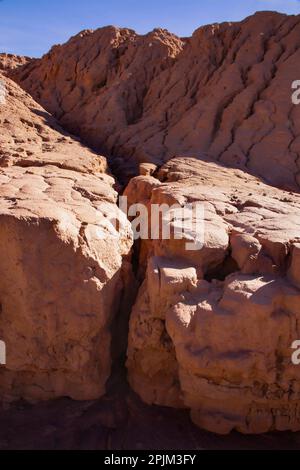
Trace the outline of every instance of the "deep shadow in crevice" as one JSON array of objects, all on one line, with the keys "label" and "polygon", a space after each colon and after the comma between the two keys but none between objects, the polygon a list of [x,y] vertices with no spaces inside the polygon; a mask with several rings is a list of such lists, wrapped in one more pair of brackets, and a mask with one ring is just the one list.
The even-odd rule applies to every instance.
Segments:
[{"label": "deep shadow in crevice", "polygon": [[231,253],[229,253],[221,264],[208,271],[206,275],[205,274],[205,279],[209,282],[213,281],[214,280],[225,281],[225,280],[229,275],[240,271],[239,267],[235,260],[232,258]]}]

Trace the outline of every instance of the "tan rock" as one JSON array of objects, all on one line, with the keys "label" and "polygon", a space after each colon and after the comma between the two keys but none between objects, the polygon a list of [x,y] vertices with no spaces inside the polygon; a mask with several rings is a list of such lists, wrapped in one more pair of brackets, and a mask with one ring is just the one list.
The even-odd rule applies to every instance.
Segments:
[{"label": "tan rock", "polygon": [[130,318],[130,327],[127,365],[129,372],[129,381],[134,390],[149,404],[157,404],[167,406],[180,407],[184,406],[179,385],[178,374],[178,366],[175,355],[175,350],[170,338],[166,331],[165,324],[165,315],[170,306],[183,291],[194,288],[197,281],[196,270],[183,264],[180,260],[171,260],[155,257],[150,259],[145,280]]},{"label": "tan rock", "polygon": [[[300,196],[268,186],[239,170],[228,169],[212,162],[205,162],[190,158],[174,158],[159,171],[158,176],[163,182],[148,193],[148,200],[173,203],[175,199],[183,204],[193,201],[203,202],[205,208],[204,247],[197,252],[186,250],[184,243],[174,245],[178,240],[154,240],[147,243],[148,268],[146,278],[131,317],[127,366],[131,386],[148,403],[189,408],[194,422],[201,427],[224,435],[234,429],[244,433],[258,433],[279,430],[300,430],[299,406],[300,368],[292,363],[292,342],[300,338],[299,323],[298,255],[300,214]],[[137,177],[129,183],[126,193],[139,200],[139,191],[145,201],[146,177]],[[167,354],[163,338],[167,338]],[[293,260],[289,269],[290,251]],[[152,326],[159,323],[159,331]],[[148,177],[151,186],[153,178]]]},{"label": "tan rock", "polygon": [[300,369],[291,363],[291,345],[295,337],[299,337],[300,332],[298,328],[300,291],[293,288],[283,280],[268,276],[261,277],[235,274],[227,278],[223,288],[212,288],[204,294],[188,296],[167,313],[166,328],[175,347],[179,370],[180,382],[185,404],[191,408],[191,416],[195,423],[213,432],[227,433],[234,429],[244,433],[260,433],[276,430],[299,430],[300,424],[298,409],[300,401],[299,390]]},{"label": "tan rock", "polygon": [[[65,132],[53,117],[48,113],[17,85],[12,81],[0,74],[0,78],[5,86],[5,104],[0,105],[0,123],[1,127],[0,144],[0,167],[8,167],[14,165],[25,167],[50,165],[86,173],[105,173],[107,166],[106,159],[82,145],[78,139]],[[109,184],[113,184],[112,178]]]},{"label": "tan rock", "polygon": [[270,274],[276,272],[276,266],[271,258],[264,253],[263,248],[259,241],[254,237],[250,235],[242,233],[244,234],[232,234],[231,241],[232,257],[237,263],[242,273],[248,274],[257,273],[268,273]]},{"label": "tan rock", "polygon": [[111,328],[121,301],[128,272],[126,259],[129,255],[132,243],[131,227],[125,221],[119,233],[114,229],[113,220],[119,213],[116,203],[117,194],[113,189],[114,179],[105,173],[106,163],[104,158],[95,154],[61,130],[54,119],[50,116],[15,84],[4,77],[8,92],[6,104],[0,108],[1,149],[2,165],[0,175],[0,338],[6,342],[7,364],[0,368],[0,399],[8,401],[18,399],[38,400],[66,396],[81,400],[95,399],[104,394],[111,367]]},{"label": "tan rock", "polygon": [[139,174],[142,176],[152,176],[155,172],[157,169],[157,165],[149,163],[143,163],[139,165]]}]

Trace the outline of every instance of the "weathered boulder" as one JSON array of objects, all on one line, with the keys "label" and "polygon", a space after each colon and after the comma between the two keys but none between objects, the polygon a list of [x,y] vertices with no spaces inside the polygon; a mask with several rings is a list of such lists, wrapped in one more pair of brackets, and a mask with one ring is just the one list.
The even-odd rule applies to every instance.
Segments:
[{"label": "weathered boulder", "polygon": [[283,279],[270,276],[244,275],[237,273],[228,277],[223,285],[213,287],[204,281],[199,283],[200,291],[194,294],[188,294],[167,313],[166,328],[174,345],[179,366],[179,377],[185,404],[190,408],[193,421],[199,426],[218,433],[227,433],[234,429],[244,433],[262,433],[274,430],[299,430],[300,426],[299,408],[300,400],[299,386],[300,374],[299,366],[293,365],[291,359],[293,340],[300,337],[298,308],[300,291],[294,288]]},{"label": "weathered boulder", "polygon": [[[199,251],[186,250],[186,239],[154,240],[141,243],[141,256],[148,261],[146,276],[131,316],[127,365],[130,384],[146,402],[175,407],[190,408],[193,421],[199,426],[218,433],[227,433],[234,429],[244,433],[259,433],[274,430],[299,430],[300,368],[292,362],[292,343],[300,338],[299,321],[299,304],[300,300],[298,258],[300,234],[300,196],[295,193],[288,193],[267,185],[239,170],[232,170],[215,163],[183,158],[174,158],[159,171],[156,187],[149,193],[149,209],[153,202],[177,201],[184,205],[189,202],[197,202],[204,205],[204,244]],[[144,200],[146,184],[153,187],[153,178],[144,176],[132,179],[126,190],[130,200],[139,198],[139,190]]]},{"label": "weathered boulder", "polygon": [[130,274],[129,258],[132,242],[132,235],[129,223],[125,219],[119,233],[114,227],[114,218],[120,213],[116,203],[117,195],[113,188],[114,179],[105,173],[106,161],[63,132],[52,117],[47,113],[16,85],[2,76],[6,86],[6,103],[0,107],[1,148],[0,155],[0,338],[6,342],[7,364],[0,367],[0,399],[5,400],[23,399],[36,400],[65,396],[80,400],[99,398],[105,391],[105,385],[110,374],[112,358],[111,347],[111,328]]},{"label": "weathered boulder", "polygon": [[130,325],[127,366],[129,371],[129,381],[134,390],[141,396],[144,401],[150,404],[178,407],[185,407],[178,378],[178,364],[176,358],[174,345],[167,332],[165,323],[166,319],[166,313],[183,291],[189,287],[197,285],[197,276],[195,268],[164,258],[154,257],[149,260],[146,278],[130,317]]}]

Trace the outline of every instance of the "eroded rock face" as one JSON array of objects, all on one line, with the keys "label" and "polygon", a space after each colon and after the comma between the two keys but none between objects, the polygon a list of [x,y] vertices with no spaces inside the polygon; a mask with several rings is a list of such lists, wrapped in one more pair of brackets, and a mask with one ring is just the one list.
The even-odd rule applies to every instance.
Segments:
[{"label": "eroded rock face", "polygon": [[24,88],[29,92],[52,113],[58,117],[62,125],[75,134],[80,136],[93,147],[108,155],[113,154],[121,160],[113,160],[114,168],[119,170],[118,175],[122,180],[127,175],[136,173],[138,152],[143,155],[144,144],[138,146],[134,141],[125,149],[117,146],[118,139],[125,139],[121,135],[128,126],[134,126],[140,119],[144,112],[144,100],[153,81],[157,77],[172,64],[183,46],[183,41],[165,30],[158,29],[144,36],[137,35],[133,30],[110,27],[105,27],[95,31],[86,30],[73,37],[64,46],[56,46],[42,59],[30,64],[27,68],[14,75]]},{"label": "eroded rock face", "polygon": [[27,65],[30,61],[34,60],[28,57],[15,55],[15,54],[0,53],[0,69],[2,73],[11,71],[21,66]]},{"label": "eroded rock face", "polygon": [[145,36],[140,36],[126,29],[106,28],[93,32],[86,31],[74,37],[66,45],[54,47],[46,56],[17,71],[14,77],[70,130],[82,136],[88,143],[113,157],[114,166],[120,176],[137,174],[137,163],[142,162],[162,163],[176,155],[196,157],[205,151],[215,159],[232,166],[246,169],[285,189],[299,190],[299,137],[300,107],[292,103],[292,83],[299,78],[300,16],[288,16],[272,12],[260,12],[239,23],[224,23],[198,28],[191,38],[183,41],[163,30],[157,30]]},{"label": "eroded rock face", "polygon": [[[204,245],[200,251],[186,251],[184,243],[188,240],[157,240],[142,242],[141,257],[148,260],[146,278],[131,316],[128,355],[129,382],[146,403],[189,408],[194,423],[216,433],[227,433],[234,429],[244,433],[258,433],[276,430],[300,430],[299,405],[300,368],[292,363],[292,343],[299,338],[299,278],[297,261],[300,235],[300,198],[298,194],[285,192],[269,186],[239,170],[228,169],[212,162],[176,157],[160,170],[155,188],[148,192],[149,203],[170,201],[182,204],[199,201],[204,205]],[[131,181],[126,191],[130,199],[145,199],[146,187],[154,184],[151,176],[140,176]]]},{"label": "eroded rock face", "polygon": [[[105,158],[93,152],[81,144],[78,139],[65,132],[53,117],[40,106],[14,82],[1,75],[5,90],[5,96],[6,104],[1,106],[0,121],[1,125],[0,144],[0,167],[7,167],[15,165],[22,167],[54,165],[60,168],[73,170],[85,173],[104,173],[107,169],[107,163]],[[108,178],[109,184],[113,185],[113,180]]]},{"label": "eroded rock face", "polygon": [[[135,246],[138,253],[137,279],[143,280],[130,320],[127,366],[130,385],[146,403],[188,409],[196,425],[221,434],[235,429],[244,433],[300,429],[300,368],[292,363],[292,342],[299,339],[300,272],[299,119],[300,107],[292,103],[292,82],[298,79],[300,17],[261,12],[240,23],[227,23],[199,28],[190,39],[182,40],[161,29],[142,37],[130,30],[110,27],[81,33],[62,46],[55,46],[46,56],[9,73],[70,131],[111,157],[112,169],[126,181],[134,174],[125,191],[129,204],[144,203],[149,213],[155,204],[202,205],[204,212],[202,247],[197,250],[186,249],[197,233],[193,228],[182,238],[144,240]],[[0,274],[0,336],[6,340],[8,351],[13,351],[6,368],[1,370],[0,390],[2,397],[38,399],[66,395],[80,400],[101,396],[111,369],[111,324],[119,305],[130,268],[127,259],[132,243],[130,226],[126,220],[118,234],[110,221],[118,215],[113,179],[107,174],[106,159],[92,152],[61,128],[54,119],[15,84],[7,80],[7,103],[0,111],[1,140],[0,155]],[[176,229],[176,221],[170,219],[170,229]],[[282,189],[271,187],[264,180]]]},{"label": "eroded rock face", "polygon": [[117,194],[113,189],[114,179],[105,173],[106,163],[105,158],[93,153],[60,129],[55,121],[15,84],[2,76],[7,92],[5,105],[0,106],[1,147],[0,160],[0,338],[6,342],[8,364],[0,369],[0,396],[2,400],[26,399],[37,400],[66,396],[81,400],[99,398],[105,391],[105,385],[111,371],[111,328],[121,300],[125,284],[130,274],[129,256],[132,243],[131,227],[126,220],[118,233],[111,222],[119,211],[116,204]]}]

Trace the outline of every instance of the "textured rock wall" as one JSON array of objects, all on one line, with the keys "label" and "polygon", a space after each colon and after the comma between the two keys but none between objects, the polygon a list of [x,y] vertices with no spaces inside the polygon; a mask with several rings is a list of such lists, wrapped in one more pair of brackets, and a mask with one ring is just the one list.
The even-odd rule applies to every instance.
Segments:
[{"label": "textured rock wall", "polygon": [[[194,422],[201,427],[217,433],[227,433],[234,429],[244,433],[258,433],[276,430],[300,430],[299,407],[300,368],[292,363],[292,343],[299,338],[299,303],[300,299],[298,263],[300,216],[300,198],[298,194],[284,192],[266,185],[238,170],[231,170],[210,162],[201,162],[191,158],[174,158],[159,171],[155,187],[153,177],[140,176],[131,181],[126,191],[130,199],[143,200],[147,193],[151,204],[169,201],[181,204],[198,201],[204,205],[204,247],[198,251],[185,251],[184,244],[188,239],[155,240],[142,243],[141,252],[142,261],[148,260],[146,276],[131,316],[127,365],[131,387],[148,403],[189,408]],[[146,191],[147,185],[152,185],[152,192]]]},{"label": "textured rock wall", "polygon": [[13,55],[15,54],[0,53],[0,67],[1,73],[5,73],[13,70],[21,66],[23,66],[34,60],[28,57]]},{"label": "textured rock wall", "polygon": [[113,189],[114,179],[106,173],[106,160],[83,146],[60,128],[52,117],[10,80],[2,76],[7,90],[5,105],[0,106],[0,329],[0,338],[6,342],[8,364],[0,369],[0,397],[5,400],[21,398],[36,400],[67,396],[77,399],[95,399],[104,394],[106,382],[110,375],[112,358],[111,347],[111,328],[124,292],[124,287],[130,277],[130,254],[132,238],[130,224],[126,221],[118,234],[111,223],[119,211],[116,204],[117,194]]},{"label": "textured rock wall", "polygon": [[160,163],[176,155],[196,157],[205,151],[220,162],[246,169],[285,189],[299,190],[299,135],[300,107],[291,104],[292,82],[299,79],[300,16],[288,16],[271,12],[260,12],[239,23],[216,24],[199,28],[192,37],[183,41],[163,30],[157,30],[143,37],[127,29],[105,28],[93,32],[86,31],[76,36],[63,46],[56,46],[43,58],[17,71],[16,78],[33,96],[60,119],[64,126],[83,137],[91,145],[112,156],[115,169],[122,178],[136,172],[136,163],[145,161]]}]

